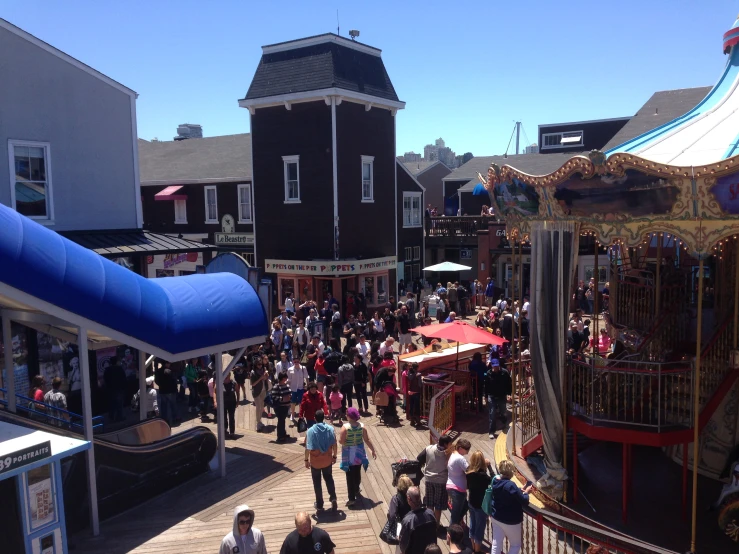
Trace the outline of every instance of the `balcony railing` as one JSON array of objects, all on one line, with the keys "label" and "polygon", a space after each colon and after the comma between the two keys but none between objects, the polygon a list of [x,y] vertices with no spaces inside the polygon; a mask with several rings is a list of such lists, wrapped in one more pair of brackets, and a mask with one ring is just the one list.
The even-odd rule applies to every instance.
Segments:
[{"label": "balcony railing", "polygon": [[477,236],[477,231],[483,229],[487,229],[488,223],[497,221],[494,217],[484,216],[460,216],[452,217],[440,216],[438,217],[431,217],[429,222],[427,218],[427,236],[432,237],[468,237]]},{"label": "balcony railing", "polygon": [[693,423],[693,370],[690,363],[682,362],[665,363],[609,359],[597,356],[587,356],[582,359],[569,358],[568,362],[569,372],[568,381],[570,385],[569,413],[583,418],[593,425],[613,425],[646,428],[659,432],[668,428],[691,428]]}]

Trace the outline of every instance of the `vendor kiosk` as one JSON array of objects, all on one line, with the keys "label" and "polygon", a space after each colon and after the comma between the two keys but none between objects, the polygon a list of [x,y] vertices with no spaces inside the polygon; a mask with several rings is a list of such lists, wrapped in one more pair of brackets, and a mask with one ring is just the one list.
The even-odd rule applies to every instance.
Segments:
[{"label": "vendor kiosk", "polygon": [[62,485],[61,459],[92,447],[89,441],[57,435],[0,421],[0,496],[4,515],[0,520],[0,534],[3,545],[0,550],[6,552],[24,552],[28,554],[67,554],[67,546]]}]

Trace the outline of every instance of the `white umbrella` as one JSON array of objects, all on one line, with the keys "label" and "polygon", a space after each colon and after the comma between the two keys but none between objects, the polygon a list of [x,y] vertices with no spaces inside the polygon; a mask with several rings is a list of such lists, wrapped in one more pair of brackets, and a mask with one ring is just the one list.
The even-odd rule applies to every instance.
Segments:
[{"label": "white umbrella", "polygon": [[443,262],[441,263],[424,268],[423,271],[446,272],[451,272],[468,270],[472,269],[471,267],[451,262]]}]

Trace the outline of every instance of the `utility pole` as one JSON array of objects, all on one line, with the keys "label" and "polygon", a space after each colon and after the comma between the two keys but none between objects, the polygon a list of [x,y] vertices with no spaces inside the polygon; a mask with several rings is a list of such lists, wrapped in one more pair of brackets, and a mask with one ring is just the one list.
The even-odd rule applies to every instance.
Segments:
[{"label": "utility pole", "polygon": [[520,135],[521,122],[517,120],[516,125],[516,155],[519,155],[520,151],[519,149]]}]

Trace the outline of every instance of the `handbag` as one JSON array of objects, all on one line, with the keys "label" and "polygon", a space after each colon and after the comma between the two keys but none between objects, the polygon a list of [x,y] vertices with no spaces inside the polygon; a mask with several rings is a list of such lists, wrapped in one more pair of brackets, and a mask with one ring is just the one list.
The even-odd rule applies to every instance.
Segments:
[{"label": "handbag", "polygon": [[308,357],[307,350],[304,350],[301,356],[300,360],[300,364],[304,366],[308,363]]},{"label": "handbag", "polygon": [[392,521],[388,518],[379,536],[381,540],[390,545],[399,545],[398,530],[398,526],[397,515]]},{"label": "handbag", "polygon": [[383,391],[378,391],[374,397],[374,405],[381,407],[385,407],[389,405],[389,401],[388,394]]},{"label": "handbag", "polygon": [[482,503],[482,509],[485,514],[492,517],[493,499],[493,482],[500,476],[496,475],[491,481],[485,492]]},{"label": "handbag", "polygon": [[306,432],[308,428],[306,419],[301,417],[298,420],[297,428],[299,433],[301,433]]}]

